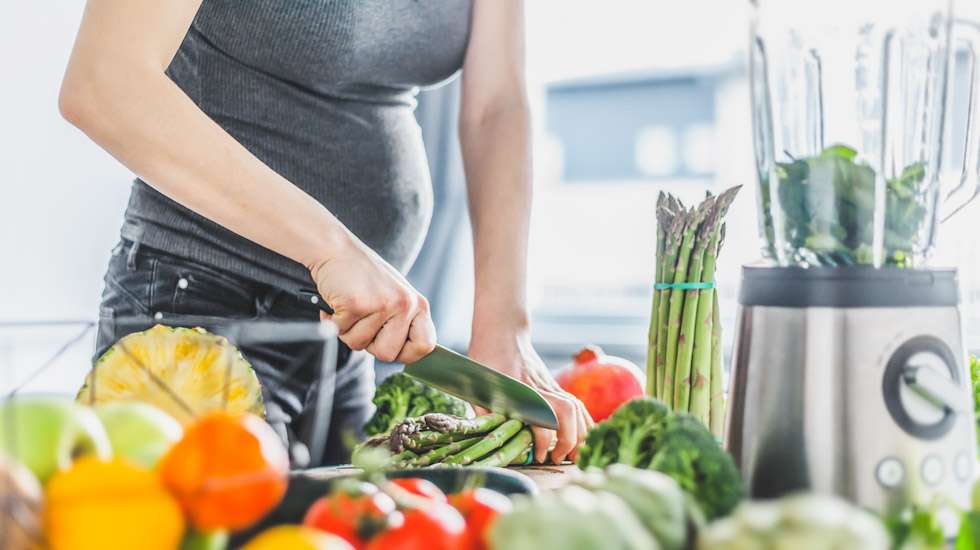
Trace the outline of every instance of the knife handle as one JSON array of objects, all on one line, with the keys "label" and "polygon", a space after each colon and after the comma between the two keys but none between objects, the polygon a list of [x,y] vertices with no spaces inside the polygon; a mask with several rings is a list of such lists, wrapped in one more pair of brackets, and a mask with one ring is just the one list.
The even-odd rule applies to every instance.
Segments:
[{"label": "knife handle", "polygon": [[319,294],[316,290],[312,289],[302,288],[297,291],[297,295],[301,301],[309,302],[329,315],[334,314],[334,310]]}]

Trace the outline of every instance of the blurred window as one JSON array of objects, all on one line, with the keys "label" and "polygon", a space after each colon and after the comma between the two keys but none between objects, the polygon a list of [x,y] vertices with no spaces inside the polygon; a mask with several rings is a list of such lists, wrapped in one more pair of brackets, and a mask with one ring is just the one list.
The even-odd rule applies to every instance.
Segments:
[{"label": "blurred window", "polygon": [[606,181],[642,181],[669,178],[708,177],[713,174],[708,136],[715,121],[715,89],[719,75],[700,76],[686,73],[679,76],[602,76],[549,84],[546,88],[547,131],[560,143],[563,154],[561,164],[562,181],[568,183]]}]

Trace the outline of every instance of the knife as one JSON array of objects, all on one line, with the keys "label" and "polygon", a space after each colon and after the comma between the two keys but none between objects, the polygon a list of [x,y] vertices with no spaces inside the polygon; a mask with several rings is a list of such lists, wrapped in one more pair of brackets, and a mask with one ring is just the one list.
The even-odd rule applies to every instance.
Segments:
[{"label": "knife", "polygon": [[[434,350],[414,363],[406,365],[404,372],[415,379],[476,405],[522,420],[529,424],[557,430],[558,422],[554,410],[541,394],[523,382],[490,368],[438,344]],[[297,294],[300,299],[310,303],[329,314],[334,312],[315,290],[300,289]]]}]

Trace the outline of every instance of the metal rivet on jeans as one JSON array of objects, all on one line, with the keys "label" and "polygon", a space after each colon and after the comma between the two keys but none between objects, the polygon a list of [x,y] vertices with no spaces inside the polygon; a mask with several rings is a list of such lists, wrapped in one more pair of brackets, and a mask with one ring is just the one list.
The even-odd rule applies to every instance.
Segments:
[{"label": "metal rivet on jeans", "polygon": [[163,313],[161,312],[156,312],[154,315],[154,319],[157,320],[162,320],[163,318]]},{"label": "metal rivet on jeans", "polygon": [[180,278],[177,284],[178,288],[183,289],[187,289],[189,284],[188,280],[185,278]]}]

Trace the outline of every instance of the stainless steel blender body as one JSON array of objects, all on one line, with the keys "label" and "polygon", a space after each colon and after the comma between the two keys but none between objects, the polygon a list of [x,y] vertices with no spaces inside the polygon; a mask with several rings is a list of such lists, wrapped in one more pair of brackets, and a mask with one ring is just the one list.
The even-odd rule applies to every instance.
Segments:
[{"label": "stainless steel blender body", "polygon": [[974,474],[977,444],[955,272],[893,269],[745,268],[737,323],[726,445],[737,461],[753,496],[767,499],[802,489],[836,494],[876,510],[894,511],[911,502],[928,502],[932,495],[941,495],[967,507]]}]

